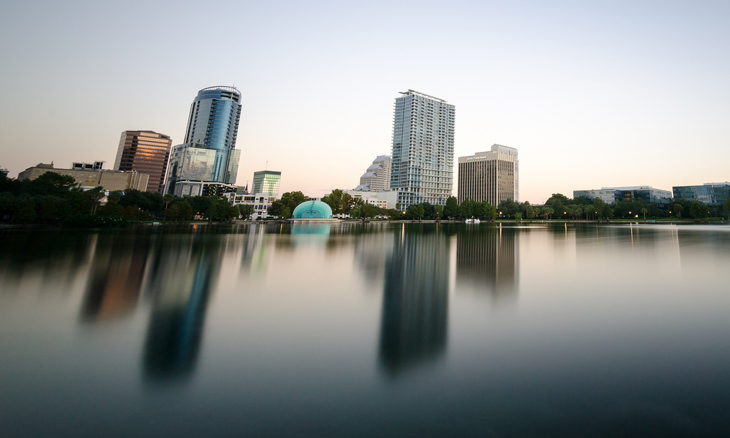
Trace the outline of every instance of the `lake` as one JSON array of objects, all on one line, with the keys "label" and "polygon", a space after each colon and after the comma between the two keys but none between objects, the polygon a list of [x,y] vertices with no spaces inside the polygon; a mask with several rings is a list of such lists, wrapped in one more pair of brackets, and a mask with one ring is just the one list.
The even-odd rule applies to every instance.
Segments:
[{"label": "lake", "polygon": [[0,436],[730,436],[730,286],[730,227],[702,225],[580,225],[566,224],[504,225],[346,223],[329,225],[152,226],[114,231],[0,229]]}]

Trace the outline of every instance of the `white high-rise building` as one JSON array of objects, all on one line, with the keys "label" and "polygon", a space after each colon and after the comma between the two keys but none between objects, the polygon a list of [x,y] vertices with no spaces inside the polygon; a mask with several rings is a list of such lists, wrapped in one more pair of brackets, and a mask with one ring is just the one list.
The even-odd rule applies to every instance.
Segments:
[{"label": "white high-rise building", "polygon": [[390,190],[391,166],[392,161],[390,156],[385,155],[381,155],[376,157],[376,158],[361,177],[360,180],[360,184],[355,190],[374,191],[383,191]]},{"label": "white high-rise building", "polygon": [[459,169],[458,178],[458,199],[460,203],[467,199],[479,202],[486,201],[495,206],[505,200],[512,200],[519,203],[519,166],[517,149],[496,144],[491,147],[491,151],[479,152],[471,156],[459,157],[458,162]]},{"label": "white high-rise building", "polygon": [[445,205],[447,198],[451,196],[453,181],[454,132],[455,108],[444,100],[409,89],[396,99],[394,115],[392,155],[391,188],[398,191],[398,199],[401,209],[405,209],[412,205],[426,202],[436,205]]}]

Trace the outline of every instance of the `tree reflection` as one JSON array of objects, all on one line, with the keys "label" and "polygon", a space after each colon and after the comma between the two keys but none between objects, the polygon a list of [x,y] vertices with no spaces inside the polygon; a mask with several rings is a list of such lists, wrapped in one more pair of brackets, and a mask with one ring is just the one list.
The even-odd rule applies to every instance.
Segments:
[{"label": "tree reflection", "polygon": [[437,232],[434,227],[403,227],[394,234],[395,244],[386,266],[380,337],[379,362],[382,370],[393,377],[416,366],[435,359],[444,353],[447,339],[449,266],[449,240],[445,234]]}]

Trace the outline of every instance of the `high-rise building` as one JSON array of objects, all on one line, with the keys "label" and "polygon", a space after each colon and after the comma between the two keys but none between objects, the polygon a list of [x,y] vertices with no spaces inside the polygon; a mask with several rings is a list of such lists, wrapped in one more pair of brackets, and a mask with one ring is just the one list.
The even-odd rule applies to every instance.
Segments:
[{"label": "high-rise building", "polygon": [[505,200],[512,200],[519,203],[519,170],[517,149],[496,144],[491,147],[491,151],[479,152],[471,156],[459,157],[458,162],[459,169],[458,176],[458,199],[460,203],[467,199],[479,202],[486,201],[495,206]]},{"label": "high-rise building", "polygon": [[184,143],[174,147],[168,168],[165,193],[176,193],[175,186],[179,181],[200,181],[227,184],[235,184],[241,150],[235,150],[236,139],[241,113],[241,92],[234,87],[216,86],[200,90],[191,107]]},{"label": "high-rise building", "polygon": [[381,191],[390,190],[390,184],[392,161],[390,156],[385,155],[381,155],[376,157],[376,158],[361,177],[360,180],[360,184],[355,190],[369,191],[373,191],[377,192]]},{"label": "high-rise building", "polygon": [[147,187],[147,192],[159,192],[164,182],[170,152],[171,140],[169,136],[151,131],[123,131],[121,136],[113,170],[130,171],[134,170],[140,173],[149,175],[149,181]]},{"label": "high-rise building", "polygon": [[258,171],[254,172],[253,180],[253,184],[251,192],[253,194],[264,194],[272,196],[278,196],[279,188],[281,177],[281,172],[265,170],[263,171]]},{"label": "high-rise building", "polygon": [[444,100],[409,89],[396,99],[394,112],[391,177],[391,189],[398,191],[398,201],[403,210],[414,204],[426,202],[437,205],[444,205],[452,190],[453,180],[454,129],[455,107]]}]

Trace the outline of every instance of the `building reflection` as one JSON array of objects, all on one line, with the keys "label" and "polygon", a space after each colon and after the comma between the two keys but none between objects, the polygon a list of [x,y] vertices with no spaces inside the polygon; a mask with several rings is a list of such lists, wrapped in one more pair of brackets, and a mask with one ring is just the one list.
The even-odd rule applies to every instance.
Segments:
[{"label": "building reflection", "polygon": [[450,247],[448,237],[433,227],[403,227],[395,232],[393,249],[386,263],[379,350],[379,363],[381,368],[387,375],[394,377],[415,367],[433,361],[445,352],[447,338],[449,263]]},{"label": "building reflection", "polygon": [[210,295],[218,276],[221,245],[217,236],[186,235],[175,241],[166,241],[164,247],[157,248],[155,258],[150,270],[149,290],[154,291],[151,315],[144,350],[143,369],[146,380],[154,383],[186,380],[192,375],[199,355],[204,321]]},{"label": "building reflection", "polygon": [[89,322],[116,318],[133,310],[141,293],[150,247],[148,239],[131,239],[127,236],[111,235],[100,235],[96,243],[86,292],[82,307],[82,320]]},{"label": "building reflection", "polygon": [[515,298],[517,293],[518,271],[518,240],[519,230],[501,227],[492,227],[463,228],[456,235],[456,283],[459,290],[469,289],[489,294],[496,301]]}]

